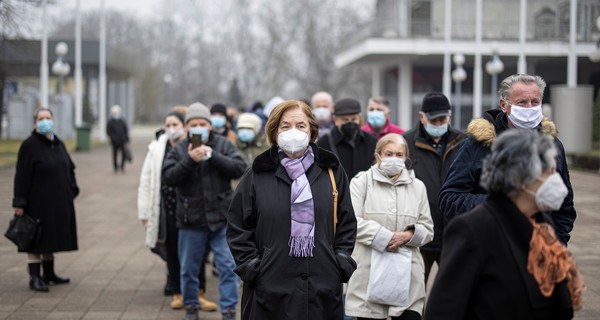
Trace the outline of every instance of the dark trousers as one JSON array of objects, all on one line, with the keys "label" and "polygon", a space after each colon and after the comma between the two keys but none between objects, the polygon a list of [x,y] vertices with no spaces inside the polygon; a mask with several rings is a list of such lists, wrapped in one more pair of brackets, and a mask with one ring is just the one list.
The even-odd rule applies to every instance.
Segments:
[{"label": "dark trousers", "polygon": [[[414,311],[410,310],[405,310],[400,316],[396,317],[391,317],[392,320],[421,320],[421,315],[418,313]],[[370,318],[364,318],[358,317],[357,320],[374,320]],[[387,320],[385,319],[378,319],[381,320]]]},{"label": "dark trousers", "polygon": [[[118,169],[122,170],[124,169],[125,155],[125,145],[123,144],[112,144],[112,150],[113,166],[115,171],[119,170]],[[120,152],[121,157],[121,161],[119,166],[117,160],[117,153]]]},{"label": "dark trousers", "polygon": [[431,251],[421,250],[421,253],[424,260],[425,270],[425,283],[427,283],[431,268],[434,262],[437,262],[439,267],[440,255],[441,255],[440,251]]},{"label": "dark trousers", "polygon": [[167,214],[166,224],[167,228],[167,232],[165,241],[166,253],[166,261],[168,272],[167,280],[168,286],[171,290],[172,294],[181,294],[180,283],[180,266],[178,254],[178,229],[176,226],[176,220],[174,214]]}]

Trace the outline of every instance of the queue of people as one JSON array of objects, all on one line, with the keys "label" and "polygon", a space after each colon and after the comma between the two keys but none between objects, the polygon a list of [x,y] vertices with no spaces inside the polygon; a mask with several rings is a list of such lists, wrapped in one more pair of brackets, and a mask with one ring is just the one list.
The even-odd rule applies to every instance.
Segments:
[{"label": "queue of people", "polygon": [[[148,248],[163,247],[172,309],[185,309],[185,320],[199,319],[199,311],[221,311],[224,320],[236,319],[238,311],[245,320],[282,319],[500,319],[570,319],[581,306],[581,294],[585,287],[574,260],[566,248],[576,215],[564,151],[553,122],[543,117],[540,107],[545,87],[542,77],[521,74],[508,77],[499,85],[500,109],[488,110],[481,119],[472,119],[465,134],[451,125],[452,106],[445,95],[434,91],[424,96],[415,128],[405,131],[392,123],[388,99],[373,96],[364,110],[358,100],[346,98],[335,101],[328,92],[317,92],[309,102],[273,97],[265,106],[256,102],[249,111],[233,118],[225,105],[216,103],[210,109],[200,102],[168,113],[164,119],[164,128],[150,144],[141,172],[138,194],[138,217],[145,228]],[[57,276],[53,269],[54,252],[78,249],[73,201],[78,192],[73,164],[61,141],[52,132],[52,114],[47,108],[37,111],[32,136],[22,144],[17,167],[13,205],[16,215],[30,214],[45,223],[43,239],[28,251],[31,290],[48,291],[48,284],[68,283],[70,279]],[[48,172],[43,167],[53,168],[54,178],[63,188],[52,191],[63,198],[61,210],[48,210],[42,193],[32,192]],[[114,171],[124,170],[115,155],[129,139],[118,108],[110,123],[112,135]],[[203,282],[209,251],[218,272],[219,303],[206,300]],[[434,263],[439,267],[430,293],[425,289]],[[237,310],[239,280],[242,288],[241,311]]]}]

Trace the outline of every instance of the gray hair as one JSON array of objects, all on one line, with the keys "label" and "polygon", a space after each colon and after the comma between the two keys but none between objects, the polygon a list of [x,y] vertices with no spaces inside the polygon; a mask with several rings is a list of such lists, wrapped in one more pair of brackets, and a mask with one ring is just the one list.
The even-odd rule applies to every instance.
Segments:
[{"label": "gray hair", "polygon": [[322,91],[314,94],[311,99],[311,107],[315,107],[315,103],[319,98],[323,98],[329,101],[330,104],[333,104],[333,100],[332,95],[327,92],[323,91]]},{"label": "gray hair", "polygon": [[542,173],[546,172],[555,167],[556,163],[555,158],[557,151],[551,136],[546,134],[541,134],[534,130],[518,129],[509,129],[502,133],[492,146],[491,151],[484,161],[480,184],[489,194],[498,194],[513,197],[521,190],[523,185],[529,184],[538,178]]},{"label": "gray hair", "polygon": [[389,101],[388,99],[382,96],[376,96],[378,97],[373,97],[369,98],[368,103],[375,102],[373,103],[381,104],[387,107],[389,107],[390,102]]},{"label": "gray hair", "polygon": [[520,82],[529,84],[530,83],[535,83],[539,87],[540,91],[540,95],[543,100],[546,83],[541,77],[536,75],[522,74],[515,74],[506,78],[500,83],[498,93],[500,98],[505,101],[508,101],[508,97],[513,84]]}]

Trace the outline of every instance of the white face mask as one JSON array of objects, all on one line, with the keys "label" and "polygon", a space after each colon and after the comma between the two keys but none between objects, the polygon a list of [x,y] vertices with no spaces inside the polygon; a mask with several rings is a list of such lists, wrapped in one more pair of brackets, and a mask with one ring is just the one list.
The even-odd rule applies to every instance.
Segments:
[{"label": "white face mask", "polygon": [[508,117],[513,125],[518,128],[527,129],[535,128],[539,125],[543,118],[542,109],[541,105],[534,106],[529,108],[526,108],[515,105],[511,105],[511,112]]},{"label": "white face mask", "polygon": [[535,193],[529,190],[525,189],[526,192],[534,196],[537,208],[541,211],[557,211],[561,206],[568,193],[568,190],[559,173],[555,172],[546,178]]},{"label": "white face mask", "polygon": [[405,162],[406,159],[402,158],[394,157],[384,157],[386,158],[381,158],[381,162],[379,165],[379,169],[384,173],[390,177],[393,177],[397,175],[402,172],[402,170],[406,167]]},{"label": "white face mask", "polygon": [[308,134],[304,132],[294,128],[289,130],[282,132],[278,135],[278,139],[277,143],[280,148],[284,151],[291,154],[295,154],[303,150],[307,147],[309,142],[309,138]]},{"label": "white face mask", "polygon": [[313,115],[315,116],[316,120],[320,122],[331,121],[331,113],[328,107],[318,107],[314,109],[313,110]]},{"label": "white face mask", "polygon": [[179,129],[171,128],[166,131],[167,138],[171,141],[176,141],[180,139],[184,134],[184,132],[183,128],[177,128]]}]

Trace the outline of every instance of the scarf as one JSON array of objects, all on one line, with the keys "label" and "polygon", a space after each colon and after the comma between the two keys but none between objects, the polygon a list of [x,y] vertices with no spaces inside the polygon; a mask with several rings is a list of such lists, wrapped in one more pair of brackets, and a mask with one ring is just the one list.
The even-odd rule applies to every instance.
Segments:
[{"label": "scarf", "polygon": [[527,271],[534,276],[541,292],[544,297],[550,297],[556,284],[566,280],[566,286],[570,294],[572,304],[575,311],[580,310],[582,306],[582,292],[585,288],[585,284],[572,256],[565,246],[557,240],[553,228],[547,223],[543,222],[539,223],[531,219],[534,228],[530,244],[528,259]]},{"label": "scarf", "polygon": [[312,251],[314,247],[314,204],[311,189],[305,173],[314,162],[314,156],[312,148],[309,146],[302,156],[295,159],[284,157],[280,162],[285,169],[288,175],[293,181],[291,187],[291,231],[290,238],[288,242],[290,249],[289,255],[295,257],[313,257]]}]

